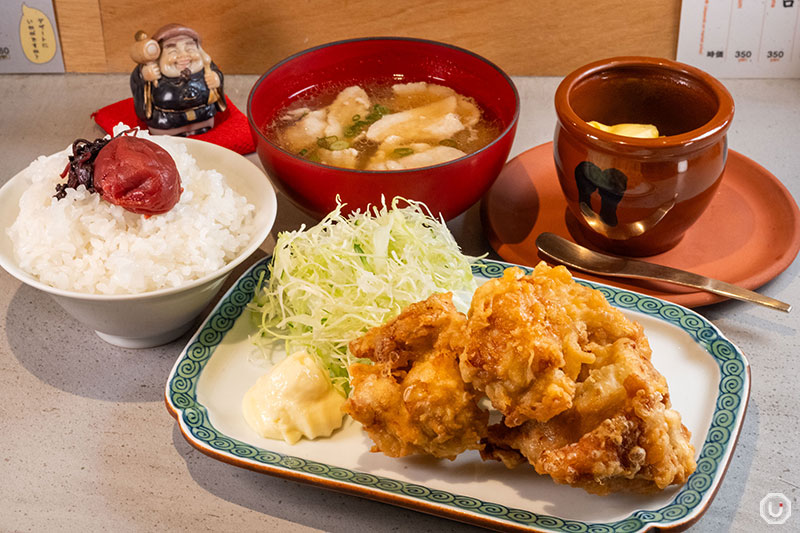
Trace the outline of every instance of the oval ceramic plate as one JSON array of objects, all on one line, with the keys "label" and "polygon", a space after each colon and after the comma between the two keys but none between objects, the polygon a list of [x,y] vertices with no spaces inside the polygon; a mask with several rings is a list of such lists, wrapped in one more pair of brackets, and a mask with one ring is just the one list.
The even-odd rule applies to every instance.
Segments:
[{"label": "oval ceramic plate", "polygon": [[[749,289],[756,289],[778,275],[790,265],[800,250],[800,210],[789,192],[777,178],[757,163],[731,149],[722,182],[710,206],[686,234],[683,240],[672,250],[642,259],[686,270],[739,285]],[[540,233],[548,231],[574,241],[572,226],[578,223],[568,212],[553,161],[553,142],[533,148],[521,154],[508,163],[482,201],[483,225],[492,248],[505,260],[534,266],[543,258],[539,255],[535,242]],[[585,278],[636,291],[690,307],[700,306],[722,301],[724,297],[671,284],[642,280],[638,281],[598,277],[586,274]]]},{"label": "oval ceramic plate", "polygon": [[[259,277],[268,275],[268,259],[264,259],[246,272],[224,296],[181,353],[166,383],[166,404],[188,442],[211,457],[242,467],[494,529],[525,531],[622,531],[629,532],[688,527],[704,513],[714,496],[734,451],[749,396],[749,365],[743,354],[710,323],[691,310],[647,296],[590,282],[582,282],[601,291],[611,303],[644,326],[653,350],[653,364],[668,380],[673,404],[692,433],[698,467],[686,484],[654,495],[617,494],[601,497],[589,494],[580,489],[558,485],[528,468],[506,469],[500,462],[482,462],[477,452],[464,453],[453,462],[425,457],[391,458],[369,451],[372,444],[358,424],[348,418],[344,426],[331,437],[293,444],[259,438],[244,422],[240,409],[243,394],[267,368],[253,363],[257,355],[247,336],[255,332],[245,307],[253,296]],[[473,273],[479,280],[500,277],[508,264],[479,259],[473,266]]]}]

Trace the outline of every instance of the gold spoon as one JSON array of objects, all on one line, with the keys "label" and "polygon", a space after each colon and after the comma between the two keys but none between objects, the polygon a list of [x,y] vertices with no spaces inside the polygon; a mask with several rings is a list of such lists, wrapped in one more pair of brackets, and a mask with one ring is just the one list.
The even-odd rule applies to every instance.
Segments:
[{"label": "gold spoon", "polygon": [[594,274],[616,277],[657,280],[695,288],[734,299],[752,302],[786,312],[791,311],[791,305],[729,283],[670,267],[627,258],[611,256],[590,250],[549,232],[539,234],[536,242],[538,249],[546,255],[557,261],[575,269]]}]

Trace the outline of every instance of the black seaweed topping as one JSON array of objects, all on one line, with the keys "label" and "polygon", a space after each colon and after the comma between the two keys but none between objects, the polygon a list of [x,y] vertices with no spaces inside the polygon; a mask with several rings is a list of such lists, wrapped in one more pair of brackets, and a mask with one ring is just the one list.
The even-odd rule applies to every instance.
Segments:
[{"label": "black seaweed topping", "polygon": [[[73,142],[72,149],[73,154],[69,156],[69,162],[61,174],[62,178],[67,177],[67,183],[56,184],[56,193],[54,197],[60,200],[66,196],[66,189],[71,188],[75,189],[82,184],[91,193],[97,192],[94,186],[94,162],[101,149],[113,139],[100,138],[93,141],[89,141],[85,139],[78,139]],[[135,134],[135,129],[129,129],[119,133],[116,137],[128,134]]]}]

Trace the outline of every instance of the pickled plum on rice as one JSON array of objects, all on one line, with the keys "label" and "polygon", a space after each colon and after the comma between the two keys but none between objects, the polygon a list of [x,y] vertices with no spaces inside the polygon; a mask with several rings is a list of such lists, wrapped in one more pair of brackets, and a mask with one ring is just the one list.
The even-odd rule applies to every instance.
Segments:
[{"label": "pickled plum on rice", "polygon": [[485,115],[473,100],[455,92],[452,88],[424,82],[387,85],[376,83],[350,86],[292,105],[279,115],[278,119],[265,128],[265,133],[282,148],[312,161],[332,166],[364,170],[398,170],[435,165],[465,156],[487,145],[498,136],[500,129],[497,123]]},{"label": "pickled plum on rice", "polygon": [[148,140],[130,136],[123,135],[113,139],[100,151],[95,160],[94,186],[104,199],[131,212],[148,215],[163,214],[170,210],[178,203],[182,191],[179,174],[175,163],[169,153],[158,145]]},{"label": "pickled plum on rice", "polygon": [[56,184],[54,198],[61,200],[67,197],[67,189],[77,189],[81,184],[90,193],[98,193],[105,201],[123,208],[131,212],[148,216],[166,213],[178,203],[182,190],[180,176],[174,160],[167,151],[154,142],[136,136],[136,130],[126,130],[111,138],[101,138],[91,141],[80,139],[73,142],[67,165],[60,176],[68,178],[66,182]]}]

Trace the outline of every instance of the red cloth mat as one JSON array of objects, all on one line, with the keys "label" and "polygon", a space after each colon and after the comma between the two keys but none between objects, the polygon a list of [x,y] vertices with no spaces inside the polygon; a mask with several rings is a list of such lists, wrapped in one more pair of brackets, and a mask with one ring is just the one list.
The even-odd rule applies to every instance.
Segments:
[{"label": "red cloth mat", "polygon": [[[193,136],[191,138],[205,141],[225,147],[241,154],[248,154],[255,151],[255,143],[250,130],[247,118],[226,96],[227,108],[225,112],[218,112],[215,116],[215,124],[213,128],[205,133]],[[100,127],[109,134],[113,134],[113,127],[121,122],[132,127],[139,126],[142,130],[147,131],[147,125],[136,116],[132,97],[101,108],[90,115]]]}]

